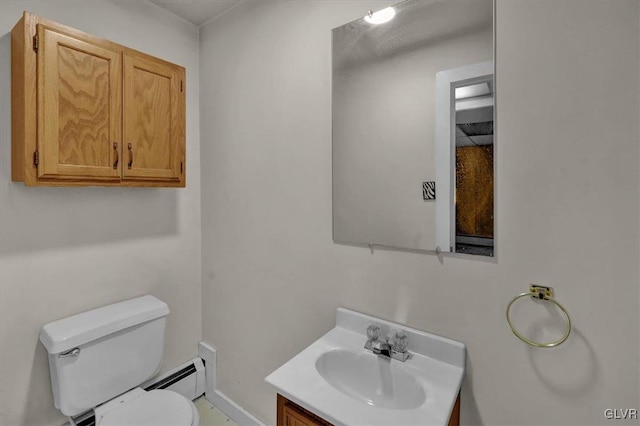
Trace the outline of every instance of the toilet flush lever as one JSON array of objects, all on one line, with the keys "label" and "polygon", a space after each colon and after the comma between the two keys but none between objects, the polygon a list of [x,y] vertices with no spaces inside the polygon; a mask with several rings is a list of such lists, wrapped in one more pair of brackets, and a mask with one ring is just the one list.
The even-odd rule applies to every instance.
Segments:
[{"label": "toilet flush lever", "polygon": [[72,357],[78,357],[80,353],[80,348],[76,347],[76,348],[70,350],[59,354],[59,358]]}]

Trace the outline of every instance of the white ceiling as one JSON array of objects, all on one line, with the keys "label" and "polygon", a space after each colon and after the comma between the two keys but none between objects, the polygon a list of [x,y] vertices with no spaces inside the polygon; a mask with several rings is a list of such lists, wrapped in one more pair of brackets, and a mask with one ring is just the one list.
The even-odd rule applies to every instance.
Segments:
[{"label": "white ceiling", "polygon": [[212,18],[221,14],[243,0],[150,0],[150,1],[167,10],[199,26]]},{"label": "white ceiling", "polygon": [[387,23],[380,25],[370,25],[363,17],[334,29],[333,30],[333,70],[340,70],[410,51],[415,52],[419,48],[425,48],[435,43],[440,43],[480,31],[490,31],[493,24],[493,0],[467,0],[441,1],[405,1],[393,6],[396,12],[395,17]]}]

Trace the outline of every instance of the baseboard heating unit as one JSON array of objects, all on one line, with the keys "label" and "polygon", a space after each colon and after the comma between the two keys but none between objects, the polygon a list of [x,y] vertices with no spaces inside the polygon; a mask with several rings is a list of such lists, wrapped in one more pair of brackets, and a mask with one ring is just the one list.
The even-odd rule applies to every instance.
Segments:
[{"label": "baseboard heating unit", "polygon": [[[199,357],[181,365],[170,371],[139,386],[147,391],[158,389],[167,389],[179,393],[192,401],[205,393],[205,372],[204,361]],[[92,409],[69,420],[71,426],[95,426],[95,417]]]}]

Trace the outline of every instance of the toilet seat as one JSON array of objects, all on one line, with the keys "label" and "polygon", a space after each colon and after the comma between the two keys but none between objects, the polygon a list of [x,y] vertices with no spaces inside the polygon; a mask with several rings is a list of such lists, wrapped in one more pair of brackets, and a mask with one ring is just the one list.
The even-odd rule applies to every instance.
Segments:
[{"label": "toilet seat", "polygon": [[102,410],[103,406],[96,408],[96,426],[195,426],[199,424],[199,417],[193,403],[183,396],[175,392],[166,390],[153,390],[147,392],[138,388],[126,394],[123,398],[115,398],[119,401],[109,401],[110,406]]}]

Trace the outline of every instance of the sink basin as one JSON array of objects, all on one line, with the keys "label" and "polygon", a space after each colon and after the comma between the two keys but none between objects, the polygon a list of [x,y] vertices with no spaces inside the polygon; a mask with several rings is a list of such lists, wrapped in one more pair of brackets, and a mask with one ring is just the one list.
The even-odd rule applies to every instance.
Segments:
[{"label": "sink basin", "polygon": [[[339,307],[336,316],[336,326],[269,375],[265,380],[276,388],[278,394],[336,426],[365,425],[369,426],[412,425],[447,426],[459,393],[465,369],[466,350],[465,345],[447,338]],[[395,331],[404,331],[408,338],[410,358],[404,362],[377,355],[364,348],[367,328],[372,323],[379,324],[381,336],[391,336]]]},{"label": "sink basin", "polygon": [[425,402],[426,396],[425,389],[417,380],[406,372],[399,369],[396,361],[365,352],[359,353],[348,350],[334,349],[319,356],[316,362],[316,368],[324,380],[336,389],[344,394],[369,405],[393,409],[411,409],[419,407]]}]

